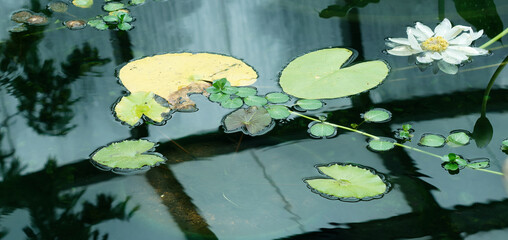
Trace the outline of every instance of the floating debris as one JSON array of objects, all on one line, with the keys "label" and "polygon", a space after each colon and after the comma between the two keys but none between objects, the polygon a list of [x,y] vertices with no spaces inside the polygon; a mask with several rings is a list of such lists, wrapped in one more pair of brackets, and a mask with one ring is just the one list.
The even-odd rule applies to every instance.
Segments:
[{"label": "floating debris", "polygon": [[68,28],[72,30],[77,30],[82,29],[87,26],[85,25],[87,24],[86,21],[82,20],[72,20],[64,22],[64,25]]},{"label": "floating debris", "polygon": [[11,15],[11,20],[18,23],[26,23],[29,18],[33,15],[32,12],[24,10],[23,10],[16,12]]},{"label": "floating debris", "polygon": [[27,31],[28,30],[25,24],[20,24],[22,25],[15,26],[10,29],[9,28],[9,32],[15,33]]},{"label": "floating debris", "polygon": [[54,1],[56,2],[52,2],[47,5],[47,8],[52,11],[55,12],[63,13],[67,11],[68,9],[68,4],[64,2],[60,1]]},{"label": "floating debris", "polygon": [[26,24],[27,23],[31,25],[44,25],[48,23],[48,18],[46,16],[38,15],[32,15],[26,20]]}]

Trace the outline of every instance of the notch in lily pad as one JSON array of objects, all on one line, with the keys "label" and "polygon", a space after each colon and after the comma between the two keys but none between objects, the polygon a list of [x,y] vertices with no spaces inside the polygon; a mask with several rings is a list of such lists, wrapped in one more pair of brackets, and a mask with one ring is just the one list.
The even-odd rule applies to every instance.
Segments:
[{"label": "notch in lily pad", "polygon": [[386,179],[384,175],[371,168],[359,165],[339,163],[332,163],[324,165],[317,165],[315,166],[321,174],[328,176],[329,178],[312,177],[303,179],[309,189],[323,197],[329,199],[350,202],[364,201],[381,198],[385,194],[389,192],[391,185]]},{"label": "notch in lily pad", "polygon": [[388,138],[381,138],[377,139],[371,139],[368,143],[368,148],[373,151],[378,152],[387,151],[393,149],[395,146],[396,141],[394,139]]},{"label": "notch in lily pad", "polygon": [[377,108],[370,110],[360,115],[367,122],[382,123],[390,121],[392,116],[391,112],[385,109],[381,108]]},{"label": "notch in lily pad", "polygon": [[426,133],[425,135],[424,133],[420,139],[419,144],[420,146],[435,147],[441,147],[445,145],[446,140],[442,135]]},{"label": "notch in lily pad", "polygon": [[309,125],[308,132],[312,138],[331,138],[337,135],[337,129],[334,127],[328,124],[321,122],[311,122]]},{"label": "notch in lily pad", "polygon": [[147,140],[142,139],[140,140],[126,140],[112,143],[98,149],[90,155],[92,164],[98,168],[105,171],[111,171],[118,174],[127,174],[143,172],[166,161],[166,160],[161,154],[154,152],[156,144]]},{"label": "notch in lily pad", "polygon": [[144,117],[144,120],[155,124],[162,125],[170,118],[170,110],[169,105],[166,100],[158,96],[151,92],[136,92],[131,94],[128,96],[123,96],[113,107],[116,118],[121,121],[131,126],[134,126],[140,123],[140,119]]},{"label": "notch in lily pad", "polygon": [[253,107],[239,109],[225,116],[222,122],[225,129],[225,132],[229,133],[234,132],[241,131],[245,134],[253,136],[261,135],[269,131],[274,127],[274,123],[269,113],[265,108],[261,107],[251,106]]},{"label": "notch in lily pad", "polygon": [[448,146],[453,147],[457,147],[464,146],[468,144],[469,144],[471,138],[470,135],[472,135],[468,132],[464,130],[457,130],[451,132],[446,139],[446,142]]}]

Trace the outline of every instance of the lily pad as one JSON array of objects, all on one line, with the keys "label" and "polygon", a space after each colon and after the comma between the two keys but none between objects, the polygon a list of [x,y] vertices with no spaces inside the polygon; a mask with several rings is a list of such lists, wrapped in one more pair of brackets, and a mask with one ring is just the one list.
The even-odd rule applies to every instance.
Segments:
[{"label": "lily pad", "polygon": [[375,108],[364,113],[362,116],[365,120],[366,122],[370,122],[381,123],[389,121],[391,119],[392,115],[390,111],[380,108]]},{"label": "lily pad", "polygon": [[123,140],[125,141],[111,143],[107,146],[100,148],[90,155],[92,163],[101,170],[111,170],[116,173],[128,173],[142,170],[146,170],[167,160],[159,153],[152,152],[156,144],[147,140]]},{"label": "lily pad", "polygon": [[451,132],[450,135],[446,138],[446,142],[448,146],[453,147],[457,147],[464,146],[468,144],[469,144],[471,138],[470,137],[466,132],[462,131]]},{"label": "lily pad", "polygon": [[207,98],[208,94],[206,90],[211,84],[207,82],[202,81],[198,81],[190,84],[182,88],[175,92],[171,93],[168,97],[168,101],[171,106],[171,109],[182,112],[192,112],[198,110],[194,101],[189,98],[189,95],[194,94],[202,94]]},{"label": "lily pad", "polygon": [[506,139],[502,141],[501,148],[502,151],[508,151],[508,139]]},{"label": "lily pad", "polygon": [[126,6],[122,3],[118,2],[110,2],[106,4],[103,7],[104,10],[110,12],[112,12],[123,8]]},{"label": "lily pad", "polygon": [[229,100],[231,95],[222,93],[223,92],[218,92],[216,93],[211,93],[209,97],[210,101],[217,102],[221,103],[227,100]]},{"label": "lily pad", "polygon": [[257,94],[257,89],[250,87],[238,87],[236,93],[233,93],[240,97],[244,97],[243,98],[250,96],[253,96]]},{"label": "lily pad", "polygon": [[266,94],[265,98],[270,102],[273,103],[284,103],[290,100],[289,96],[283,93],[277,92],[273,92],[275,93],[270,93]]},{"label": "lily pad", "polygon": [[299,107],[305,110],[316,110],[322,107],[323,105],[323,103],[321,101],[313,99],[299,99],[295,104]]},{"label": "lily pad", "polygon": [[215,80],[226,78],[232,86],[244,86],[252,84],[257,80],[257,73],[249,66],[243,62],[232,57],[217,54],[203,53],[170,53],[143,58],[130,62],[119,70],[118,76],[122,84],[131,92],[145,91],[146,92],[154,92],[155,94],[167,99],[170,94],[195,82],[206,82],[211,83]]},{"label": "lily pad", "polygon": [[389,67],[384,61],[378,60],[359,63],[345,68],[346,63],[350,62],[355,58],[351,59],[353,51],[343,48],[330,48],[312,52],[299,57],[290,62],[282,72],[279,81],[283,91],[290,95],[300,98],[311,99],[325,99],[345,97],[357,94],[373,88],[380,84],[387,76],[389,72]]},{"label": "lily pad", "polygon": [[266,109],[270,115],[273,119],[285,119],[291,115],[291,113],[287,107],[282,105],[270,105],[266,106]]},{"label": "lily pad", "polygon": [[60,1],[53,1],[55,2],[50,2],[47,6],[48,9],[54,12],[63,13],[67,11],[68,9],[68,4],[64,2]]},{"label": "lily pad", "polygon": [[257,106],[259,107],[267,104],[268,101],[263,97],[257,96],[248,96],[244,98],[244,100],[245,104],[249,106]]},{"label": "lily pad", "polygon": [[381,174],[372,169],[366,167],[349,164],[335,163],[325,165],[318,165],[316,166],[321,174],[327,175],[332,178],[308,178],[304,179],[310,189],[314,192],[326,198],[336,200],[349,201],[372,200],[370,199],[380,198],[389,191],[390,187],[389,183],[385,181],[385,177]]},{"label": "lily pad", "polygon": [[150,92],[136,92],[126,96],[122,97],[120,101],[114,106],[114,110],[117,118],[121,121],[126,123],[132,126],[136,125],[140,120],[142,116],[145,116],[155,123],[163,123],[163,121],[167,119],[170,111],[169,107],[164,105],[165,100],[161,98],[156,96]]},{"label": "lily pad", "polygon": [[423,134],[419,142],[419,145],[430,147],[442,147],[445,143],[445,139],[443,136],[435,134]]},{"label": "lily pad", "polygon": [[490,160],[485,158],[483,159],[474,159],[470,160],[470,161],[467,165],[467,167],[475,169],[481,169],[486,168],[490,166]]},{"label": "lily pad", "polygon": [[394,142],[395,144],[395,140],[394,139],[386,138],[383,138],[379,139],[373,139],[368,142],[368,148],[374,151],[387,151],[392,149],[395,147]]},{"label": "lily pad", "polygon": [[93,0],[73,0],[72,2],[76,7],[85,8],[90,8],[93,4]]},{"label": "lily pad", "polygon": [[146,0],[131,0],[129,3],[132,5],[139,5],[145,3]]},{"label": "lily pad", "polygon": [[309,126],[309,131],[308,131],[311,135],[312,137],[317,138],[322,138],[324,137],[329,138],[334,136],[338,133],[337,132],[336,128],[327,124],[318,122],[312,122]]},{"label": "lily pad", "polygon": [[95,28],[99,30],[105,30],[109,28],[109,26],[101,19],[94,19],[89,21],[88,20],[88,25]]},{"label": "lily pad", "polygon": [[240,107],[243,106],[244,103],[243,103],[242,99],[237,97],[237,98],[230,99],[224,100],[226,101],[221,102],[221,106],[225,108],[235,109]]},{"label": "lily pad", "polygon": [[246,134],[254,136],[263,134],[269,131],[274,126],[273,121],[266,109],[259,107],[251,106],[253,107],[239,109],[231,113],[224,118],[223,123],[226,132],[232,132],[241,131]]},{"label": "lily pad", "polygon": [[132,25],[126,22],[123,22],[119,23],[117,27],[118,27],[119,31],[120,30],[126,31],[132,29]]}]

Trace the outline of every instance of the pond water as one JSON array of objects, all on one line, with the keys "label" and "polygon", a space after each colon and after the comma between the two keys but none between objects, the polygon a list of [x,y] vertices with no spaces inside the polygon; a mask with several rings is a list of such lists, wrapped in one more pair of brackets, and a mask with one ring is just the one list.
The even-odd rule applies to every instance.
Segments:
[{"label": "pond water", "polygon": [[[0,239],[373,239],[508,239],[508,199],[502,176],[466,168],[453,175],[442,168],[440,159],[401,147],[382,153],[368,150],[365,136],[342,130],[332,139],[312,139],[307,132],[308,120],[294,115],[279,123],[268,134],[253,137],[238,133],[226,134],[220,123],[230,111],[200,95],[191,96],[200,110],[192,113],[175,113],[164,126],[146,125],[130,128],[115,120],[111,106],[127,92],[115,76],[116,71],[131,60],[163,53],[188,52],[205,52],[222,54],[240,59],[255,69],[260,77],[254,85],[260,94],[282,91],[278,82],[282,69],[294,58],[315,50],[331,47],[344,47],[356,49],[360,61],[382,59],[391,65],[390,74],[379,87],[352,97],[324,101],[327,105],[322,109],[304,113],[310,116],[328,114],[328,122],[346,125],[363,122],[359,114],[373,108],[383,108],[393,112],[392,120],[385,123],[363,123],[358,129],[380,136],[393,137],[393,132],[407,122],[414,127],[414,139],[404,144],[442,156],[452,152],[468,158],[489,158],[489,170],[500,172],[507,156],[500,148],[502,141],[508,137],[508,72],[502,70],[493,83],[485,114],[493,129],[489,143],[481,148],[473,139],[467,146],[434,148],[418,146],[419,137],[426,132],[447,136],[453,130],[472,131],[481,114],[485,88],[508,53],[504,45],[506,37],[488,47],[491,55],[475,57],[460,68],[456,75],[417,69],[412,59],[384,54],[386,37],[406,37],[406,28],[419,21],[433,28],[446,16],[452,23],[485,30],[485,35],[476,41],[478,46],[488,41],[508,25],[508,2],[501,0],[425,1],[411,0],[331,1],[292,0],[233,0],[215,1],[195,0],[163,1],[148,0],[142,5],[129,7],[134,28],[128,31],[100,30],[88,27],[78,30],[68,30],[61,22],[76,19],[88,19],[105,14],[102,8],[104,1],[96,0],[90,8],[77,8],[68,1],[68,10],[64,13],[46,11],[48,0],[3,0],[0,10],[0,87],[1,158],[0,167]],[[353,163],[371,167],[386,175],[392,186],[391,191],[379,199],[351,203],[324,198],[308,189],[302,178],[320,176],[314,165],[334,162]],[[89,156],[95,150],[112,142],[140,138],[160,143],[155,150],[168,158],[166,163],[140,174],[121,175],[97,169],[90,163]],[[30,27],[19,33],[8,32],[18,23],[11,21],[11,14],[22,9],[49,16],[48,25]],[[322,11],[326,9],[343,9],[347,2],[353,6],[349,11]]]}]

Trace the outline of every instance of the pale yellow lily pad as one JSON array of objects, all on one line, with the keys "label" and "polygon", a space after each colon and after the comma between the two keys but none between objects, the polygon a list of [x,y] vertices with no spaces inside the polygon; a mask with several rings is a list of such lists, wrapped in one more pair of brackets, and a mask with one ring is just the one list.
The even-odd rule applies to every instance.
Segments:
[{"label": "pale yellow lily pad", "polygon": [[152,92],[164,98],[169,101],[172,94],[196,82],[212,82],[219,79],[225,78],[230,82],[232,86],[244,86],[253,84],[257,79],[258,76],[254,69],[240,60],[232,57],[217,54],[205,53],[171,53],[142,58],[131,62],[120,69],[118,76],[122,84],[131,92],[136,92],[141,91],[148,92]]}]

